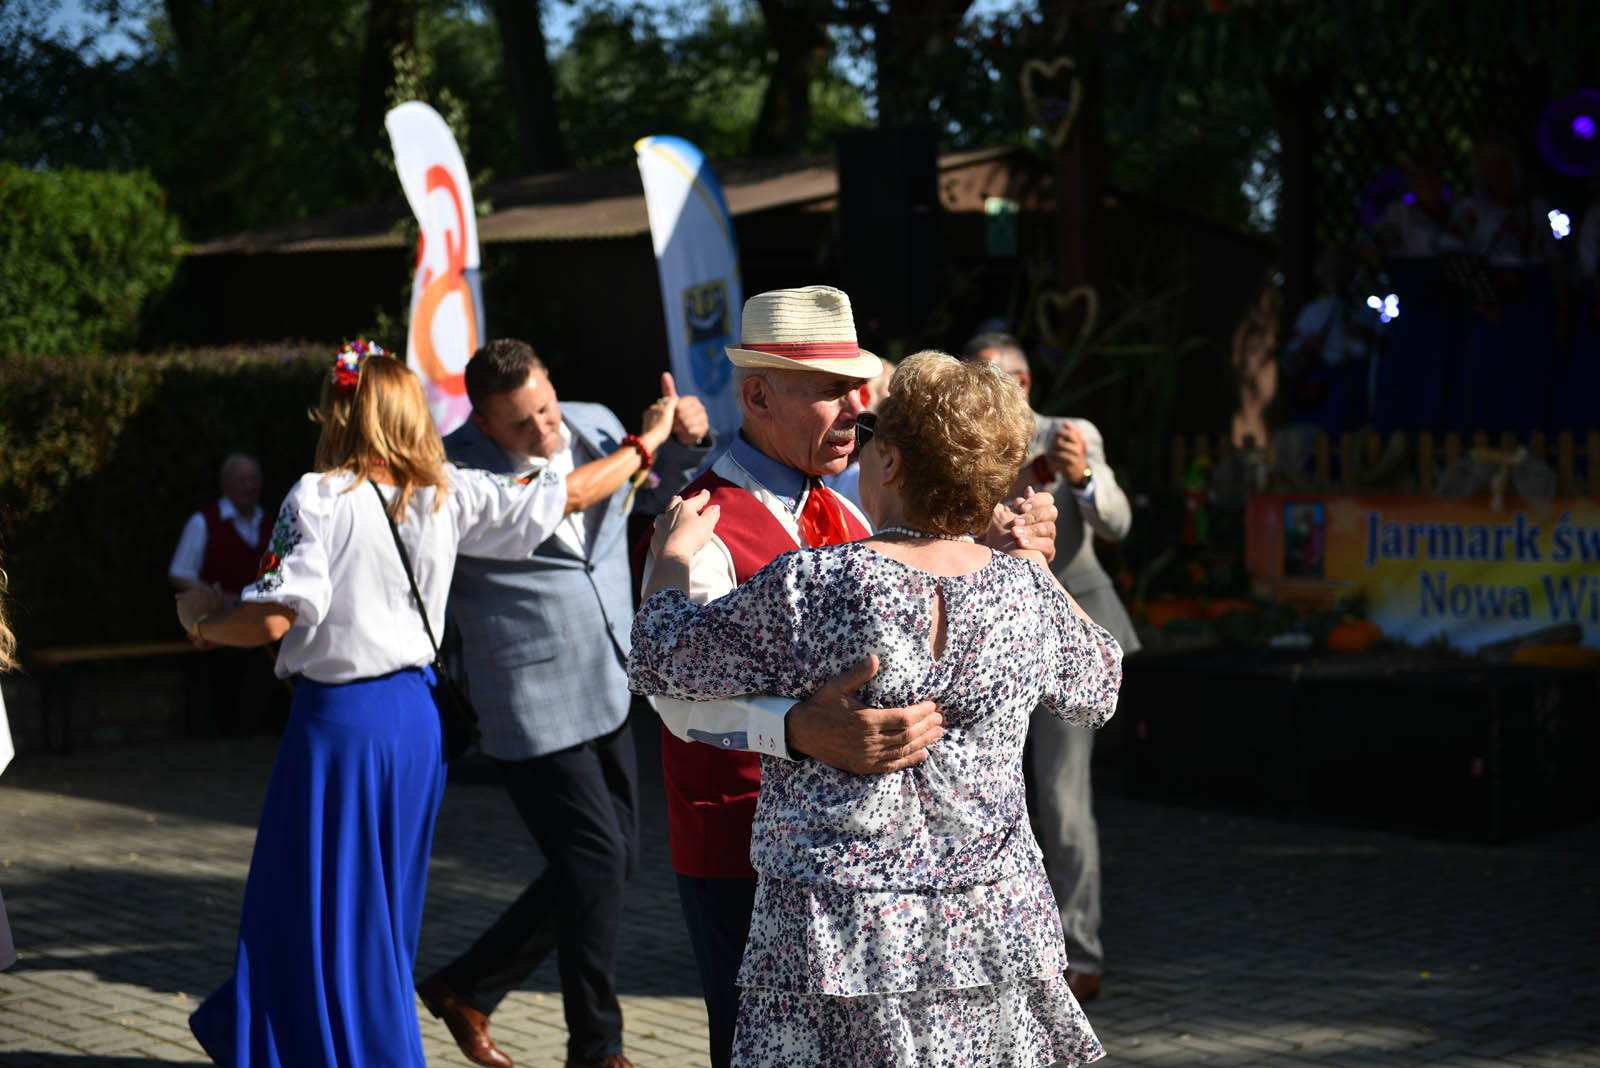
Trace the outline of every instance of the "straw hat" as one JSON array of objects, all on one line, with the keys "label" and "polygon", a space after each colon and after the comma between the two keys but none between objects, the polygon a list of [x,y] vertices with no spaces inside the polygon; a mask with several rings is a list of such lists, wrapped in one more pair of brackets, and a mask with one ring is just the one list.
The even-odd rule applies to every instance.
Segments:
[{"label": "straw hat", "polygon": [[740,344],[726,348],[728,357],[735,366],[802,370],[870,379],[876,377],[883,366],[877,356],[859,347],[849,297],[842,291],[825,285],[767,291],[748,298],[743,307]]}]

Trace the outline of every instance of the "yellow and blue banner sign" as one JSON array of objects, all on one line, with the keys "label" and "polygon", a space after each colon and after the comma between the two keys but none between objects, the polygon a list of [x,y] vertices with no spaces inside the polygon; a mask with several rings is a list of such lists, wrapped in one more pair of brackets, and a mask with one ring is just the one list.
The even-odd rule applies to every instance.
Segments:
[{"label": "yellow and blue banner sign", "polygon": [[1600,648],[1600,501],[1576,498],[1558,499],[1544,513],[1510,502],[1496,511],[1488,499],[1449,500],[1401,496],[1263,494],[1249,501],[1247,563],[1252,574],[1271,579],[1304,579],[1347,584],[1365,595],[1368,617],[1389,636],[1417,643],[1443,636],[1464,651],[1562,623],[1581,627],[1584,645]]},{"label": "yellow and blue banner sign", "polygon": [[731,218],[720,185],[701,151],[678,136],[653,136],[640,139],[635,145],[647,206],[662,295],[671,368],[679,393],[697,395],[705,406],[711,423],[725,440],[739,427],[740,415],[732,387],[732,366],[725,354],[726,345],[737,343],[743,299],[738,251]]}]

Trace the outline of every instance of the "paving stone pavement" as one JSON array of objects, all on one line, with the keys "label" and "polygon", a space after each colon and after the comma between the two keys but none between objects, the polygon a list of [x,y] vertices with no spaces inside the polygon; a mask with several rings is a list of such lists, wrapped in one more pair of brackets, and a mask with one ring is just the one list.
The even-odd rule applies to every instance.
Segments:
[{"label": "paving stone pavement", "polygon": [[[1109,1053],[1105,1065],[1206,1066],[1525,1066],[1529,1068],[1600,1068],[1600,820],[1496,846],[1278,821],[1238,813],[1146,803],[1104,794],[1098,804],[1105,868],[1105,938],[1110,962],[1103,995],[1086,1007]],[[10,1068],[109,1068],[205,1062],[187,1030],[186,1015],[227,972],[256,818],[276,740],[257,737],[21,758],[0,781],[0,881],[23,960],[0,978],[0,1064]],[[652,726],[636,721],[644,783],[643,865],[629,888],[619,964],[628,1048],[641,1068],[704,1068],[705,1021],[666,856],[666,831]],[[466,946],[537,871],[540,858],[498,786],[452,783],[440,815],[418,966],[426,973]],[[554,967],[547,964],[494,1015],[493,1035],[520,1067],[562,1065],[565,1039]],[[434,1066],[465,1065],[442,1026],[422,1011],[424,1050]]]}]

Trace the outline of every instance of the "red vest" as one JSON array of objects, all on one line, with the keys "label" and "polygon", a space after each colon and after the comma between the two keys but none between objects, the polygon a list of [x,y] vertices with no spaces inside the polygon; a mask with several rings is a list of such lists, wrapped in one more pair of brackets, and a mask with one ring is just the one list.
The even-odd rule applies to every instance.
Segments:
[{"label": "red vest", "polygon": [[[662,727],[662,763],[667,797],[672,867],[678,873],[694,877],[755,877],[748,855],[759,783],[760,757],[750,752],[721,750],[704,743],[683,741]],[[782,553],[797,548],[792,536],[755,495],[708,470],[680,494],[686,498],[703,490],[711,490],[710,503],[721,507],[716,533],[732,557],[737,581],[741,584]],[[848,508],[843,509],[853,538],[866,538],[870,533]]]},{"label": "red vest", "polygon": [[221,518],[219,502],[213,502],[201,511],[206,525],[206,548],[198,578],[206,584],[218,584],[225,592],[236,594],[256,579],[260,559],[268,544],[270,522],[259,522],[256,543],[245,543],[232,521]]}]

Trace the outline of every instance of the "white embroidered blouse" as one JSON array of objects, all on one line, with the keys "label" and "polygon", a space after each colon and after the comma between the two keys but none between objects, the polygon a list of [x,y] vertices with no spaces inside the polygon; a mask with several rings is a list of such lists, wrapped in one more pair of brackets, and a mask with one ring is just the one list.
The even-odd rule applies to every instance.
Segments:
[{"label": "white embroidered blouse", "polygon": [[[243,591],[242,600],[280,603],[296,612],[296,622],[283,639],[275,669],[280,678],[299,674],[323,683],[347,682],[431,663],[433,653],[383,510],[372,491],[345,473],[303,475],[285,499],[274,527],[261,576]],[[415,492],[399,529],[436,636],[442,634],[446,602],[457,553],[501,559],[522,559],[550,536],[563,517],[567,499],[565,479],[548,470],[525,484],[511,477],[447,466],[448,490],[437,512],[431,488]],[[395,489],[380,485],[386,500],[392,500]]]}]

